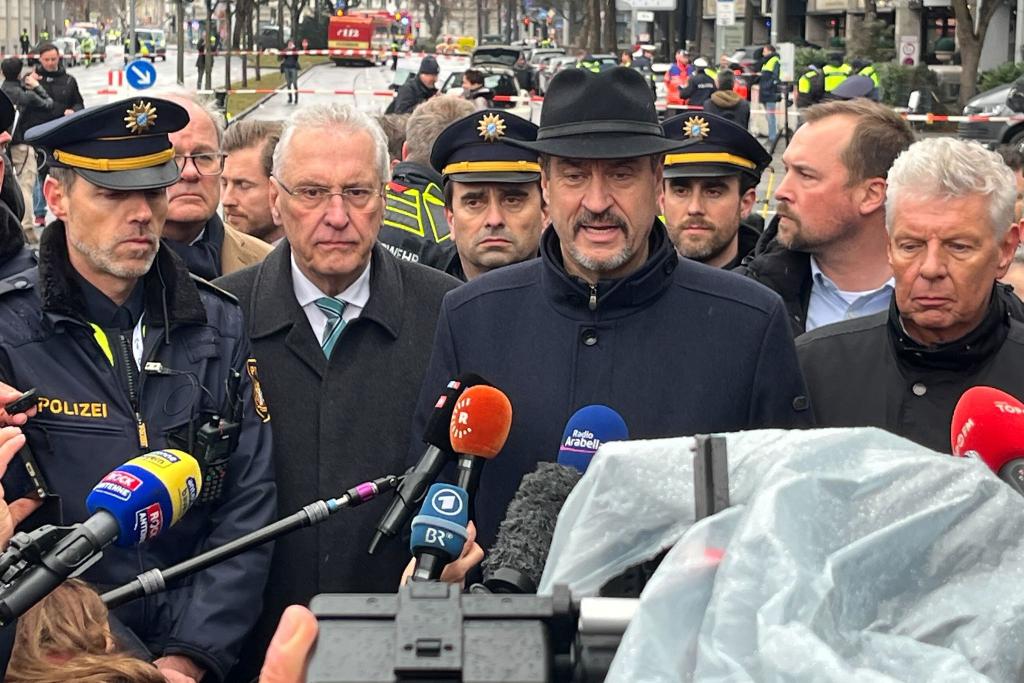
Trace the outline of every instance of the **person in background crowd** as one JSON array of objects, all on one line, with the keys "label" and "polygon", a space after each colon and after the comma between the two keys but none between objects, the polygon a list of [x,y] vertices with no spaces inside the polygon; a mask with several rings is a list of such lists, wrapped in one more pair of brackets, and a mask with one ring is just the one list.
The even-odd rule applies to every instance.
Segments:
[{"label": "person in background crowd", "polygon": [[674,62],[665,73],[664,79],[666,87],[671,92],[677,92],[678,88],[685,85],[693,69],[690,65],[689,55],[683,48],[676,51]]},{"label": "person in background crowd", "polygon": [[[11,167],[5,155],[0,154],[0,173],[3,177],[0,181],[0,291],[4,291],[24,285],[20,274],[36,265],[37,261],[35,251],[27,245],[24,227],[21,216],[26,211],[21,189],[15,181]],[[5,94],[0,94],[0,148],[12,139],[9,131],[16,119],[14,106]]]},{"label": "person in background crowd", "polygon": [[299,56],[295,51],[296,49],[294,41],[289,40],[286,49],[291,54],[286,54],[279,57],[281,61],[280,68],[285,80],[285,88],[288,92],[288,104],[298,104],[298,87],[297,83],[298,77],[301,67],[299,60]]},{"label": "person in background crowd", "polygon": [[797,89],[797,105],[801,108],[809,107],[822,101],[825,96],[825,76],[821,67],[811,64],[798,80]]},{"label": "person in background crowd", "polygon": [[490,108],[493,102],[494,93],[485,86],[485,81],[483,73],[475,69],[468,69],[463,73],[462,86],[462,97],[472,102],[477,111]]},{"label": "person in background crowd", "polygon": [[898,157],[889,172],[886,205],[888,255],[895,277],[895,290],[887,309],[864,318],[827,326],[798,338],[797,347],[819,427],[879,426],[944,454],[951,451],[949,427],[957,401],[968,388],[979,385],[993,386],[1016,396],[1024,396],[1024,304],[996,281],[1005,274],[1019,243],[1019,225],[1014,220],[1015,189],[1011,173],[997,155],[972,142],[943,137],[919,141]]},{"label": "person in background crowd", "polygon": [[436,95],[438,91],[435,86],[440,71],[438,63],[435,57],[428,55],[421,60],[416,76],[411,77],[400,86],[392,102],[385,110],[385,114],[401,114],[413,112],[416,107]]},{"label": "person in background crowd", "polygon": [[[45,42],[37,47],[38,61],[35,71],[37,77],[44,90],[48,93],[53,103],[49,110],[39,109],[31,109],[21,113],[23,130],[27,131],[31,127],[71,114],[84,108],[84,104],[76,79],[67,73],[62,65],[58,48],[51,43]],[[42,191],[42,186],[46,176],[45,165],[37,175],[32,204],[35,226],[44,227],[47,206]]]},{"label": "person in background crowd", "polygon": [[14,648],[4,683],[63,683],[69,681],[129,681],[133,683],[165,683],[169,680],[151,664],[120,651],[111,632],[107,609],[97,593],[84,582],[77,579],[68,579],[18,619]]},{"label": "person in background crowd", "polygon": [[513,67],[514,75],[520,90],[525,90],[533,93],[536,89],[535,75],[534,71],[527,62],[525,54],[521,52],[517,58],[517,60]]},{"label": "person in background crowd", "polygon": [[205,99],[184,93],[168,93],[163,96],[184,107],[189,115],[189,122],[184,128],[170,135],[180,173],[179,181],[167,189],[168,211],[163,233],[164,243],[179,255],[193,274],[208,280],[230,273],[262,260],[271,249],[268,244],[257,238],[246,235],[225,224],[216,213],[220,201],[221,183],[225,155],[222,150],[224,127],[222,116]]},{"label": "person in background crowd", "polygon": [[[1019,146],[1011,145],[1001,145],[995,150],[1012,171],[1016,186],[1016,199],[1014,207],[1014,219],[1019,225],[1024,217],[1024,153]],[[1001,282],[1011,285],[1018,297],[1024,298],[1024,246],[1021,246],[1016,252],[1013,260],[1006,274],[1001,278]]]},{"label": "person in background crowd", "polygon": [[731,121],[744,129],[748,129],[750,112],[749,102],[738,94],[734,89],[735,82],[733,73],[728,69],[719,71],[716,89],[704,104],[704,111]]},{"label": "person in background crowd", "polygon": [[402,160],[402,153],[406,138],[406,128],[410,114],[380,114],[375,116],[375,119],[385,133],[388,143],[389,161],[392,171]]},{"label": "person in background crowd", "polygon": [[709,68],[706,60],[702,57],[698,57],[693,64],[694,69],[685,86],[679,88],[679,98],[686,100],[689,105],[696,107],[703,107],[716,88],[714,72]]},{"label": "person in background crowd", "polygon": [[19,38],[20,46],[21,46],[22,56],[26,56],[30,53],[31,45],[31,39],[28,30],[25,28],[23,28]]},{"label": "person in background crowd", "polygon": [[830,93],[841,84],[842,84],[851,73],[851,68],[843,62],[843,54],[840,52],[833,52],[828,55],[829,62],[823,67],[824,81],[824,87],[826,94]]},{"label": "person in background crowd", "polygon": [[439,270],[446,270],[456,255],[444,209],[443,179],[430,165],[431,149],[438,136],[450,124],[472,113],[474,108],[471,102],[454,95],[446,95],[433,99],[415,110],[408,120],[404,148],[403,161],[392,168],[392,178],[387,187],[385,212],[378,239],[396,256],[403,260],[417,262]]},{"label": "person in background crowd", "polygon": [[[344,104],[320,104],[297,110],[287,123],[274,155],[271,196],[287,240],[263,262],[215,282],[238,297],[247,321],[273,428],[281,515],[287,514],[318,498],[335,495],[356,483],[404,470],[402,452],[412,438],[409,421],[430,353],[430,344],[442,296],[460,283],[435,270],[396,259],[376,240],[384,208],[383,194],[389,170],[384,134],[370,116]],[[408,547],[397,540],[374,557],[365,554],[381,509],[369,506],[347,511],[344,525],[323,524],[306,533],[286,536],[277,541],[266,594],[267,605],[233,680],[248,681],[255,674],[282,610],[291,603],[304,603],[320,592],[393,592],[408,557]],[[333,141],[331,155],[321,154],[325,138]],[[374,406],[387,407],[370,420],[365,418]]]},{"label": "person in background crowd", "polygon": [[[431,360],[416,411],[409,460],[416,461],[422,452],[421,435],[440,388],[464,371],[480,373],[508,396],[516,414],[502,454],[483,468],[475,519],[480,546],[488,549],[521,477],[535,468],[539,460],[553,460],[567,418],[584,405],[601,403],[621,413],[633,439],[772,426],[789,427],[811,423],[785,310],[776,295],[736,275],[679,258],[656,213],[663,190],[663,156],[687,145],[663,136],[649,84],[634,70],[615,66],[596,75],[584,69],[565,69],[552,79],[535,142],[507,140],[540,155],[542,188],[552,223],[541,238],[541,258],[500,268],[459,287],[445,297],[438,322]],[[728,359],[729,372],[722,373],[721,359]],[[651,372],[652,358],[657,358],[657,372]]]},{"label": "person in background crowd", "polygon": [[458,252],[446,272],[462,280],[470,280],[495,269],[537,257],[541,234],[547,222],[547,215],[539,184],[540,172],[536,153],[507,143],[512,139],[531,141],[536,139],[537,125],[501,110],[487,110],[464,118],[448,126],[437,139],[431,152],[431,166],[444,178],[445,213]]},{"label": "person in background crowd", "polygon": [[206,40],[201,37],[197,44],[197,55],[195,64],[197,72],[197,89],[202,91],[203,87],[204,76],[206,79],[206,90],[212,87],[210,81],[210,76],[207,70],[207,49]]},{"label": "person in background crowd", "polygon": [[236,122],[228,128],[224,136],[223,149],[226,155],[223,172],[220,177],[222,206],[225,219],[236,230],[274,245],[283,240],[283,229],[275,223],[269,198],[269,191],[273,152],[278,141],[283,124],[279,122],[254,119],[245,119]]},{"label": "person in background crowd", "polygon": [[886,254],[888,242],[885,229],[886,174],[897,156],[914,142],[914,134],[907,122],[887,106],[861,99],[821,103],[804,111],[805,124],[796,131],[782,158],[787,172],[775,193],[778,202],[776,215],[762,235],[753,254],[737,270],[776,291],[785,302],[794,336],[830,323],[883,311],[888,305],[893,285],[892,272]]},{"label": "person in background crowd", "polygon": [[[29,71],[22,80],[23,61],[19,58],[11,57],[0,62],[0,70],[3,74],[5,80],[0,88],[10,100],[16,110],[24,114],[34,110],[49,112],[53,106],[53,100],[41,85],[35,71]],[[12,132],[12,139],[9,148],[10,157],[26,206],[31,205],[38,171],[38,162],[35,149],[24,143],[24,133],[26,129],[22,120]],[[26,211],[22,221],[22,226],[25,237],[29,244],[38,244],[33,213]]]},{"label": "person in background crowd", "polygon": [[732,270],[754,249],[760,233],[743,222],[750,214],[756,199],[756,188],[764,170],[771,162],[771,157],[749,132],[729,121],[704,112],[678,115],[662,122],[666,137],[696,143],[665,157],[663,210],[664,220],[669,237],[681,256],[718,268]]},{"label": "person in background crowd", "polygon": [[[206,471],[203,499],[171,529],[137,548],[106,547],[102,558],[81,576],[104,589],[123,584],[147,568],[165,568],[268,524],[274,517],[276,500],[269,427],[240,307],[231,296],[190,275],[173,251],[159,247],[168,202],[166,189],[179,175],[169,134],[185,126],[189,116],[184,108],[160,98],[138,98],[96,107],[25,131],[27,142],[45,150],[51,171],[43,190],[55,219],[41,238],[38,268],[26,272],[23,284],[0,293],[0,381],[18,389],[43,386],[50,396],[91,406],[90,415],[46,403],[24,427],[28,445],[23,453],[49,491],[36,523],[74,524],[89,517],[85,502],[91,486],[135,454],[195,444],[198,431],[228,406],[238,426],[225,452],[223,487],[215,487]],[[260,597],[270,558],[269,548],[257,548],[200,572],[177,587],[119,607],[116,616],[158,656],[157,666],[172,683],[196,683],[208,673],[211,681],[223,679],[261,608]],[[2,481],[8,500],[40,488],[21,462]],[[149,361],[170,371],[141,379]],[[97,170],[109,164],[127,170]]]},{"label": "person in background crowd", "polygon": [[762,55],[755,69],[759,74],[758,80],[759,88],[759,101],[764,108],[768,130],[768,147],[772,147],[777,136],[776,104],[781,100],[782,94],[779,88],[781,62],[773,45],[767,44],[762,47]]}]

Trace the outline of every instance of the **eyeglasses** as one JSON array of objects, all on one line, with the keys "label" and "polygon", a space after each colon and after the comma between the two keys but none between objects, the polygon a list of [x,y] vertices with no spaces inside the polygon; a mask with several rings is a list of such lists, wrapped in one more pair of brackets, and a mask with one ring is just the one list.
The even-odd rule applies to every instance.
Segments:
[{"label": "eyeglasses", "polygon": [[337,192],[332,191],[331,188],[320,186],[298,186],[294,188],[289,188],[277,177],[271,176],[277,184],[301,206],[307,209],[316,209],[325,206],[333,196],[340,196],[345,206],[351,211],[370,211],[376,208],[375,199],[380,197],[383,192],[379,189],[364,187],[347,187]]},{"label": "eyeglasses", "polygon": [[197,172],[201,175],[210,176],[220,175],[223,171],[224,167],[224,160],[226,155],[222,153],[203,153],[192,155],[175,155],[174,160],[178,168],[179,172],[184,172],[188,160],[192,160]]}]

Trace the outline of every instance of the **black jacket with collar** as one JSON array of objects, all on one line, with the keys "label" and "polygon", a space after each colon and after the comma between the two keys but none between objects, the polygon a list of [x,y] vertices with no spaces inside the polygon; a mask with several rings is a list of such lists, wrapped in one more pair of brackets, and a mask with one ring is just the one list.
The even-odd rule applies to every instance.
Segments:
[{"label": "black jacket with collar", "polygon": [[[168,436],[188,427],[191,414],[224,414],[226,382],[232,370],[241,373],[240,395],[244,408],[241,433],[229,461],[225,492],[219,501],[196,505],[156,539],[134,548],[107,547],[100,562],[82,576],[102,589],[120,585],[152,567],[163,569],[274,521],[276,504],[269,426],[254,412],[252,377],[255,373],[241,309],[231,296],[191,277],[179,259],[162,248],[145,279],[143,363],[157,362],[175,374],[142,372],[139,382],[139,413],[148,439],[143,443],[132,406],[115,372],[111,354],[121,349],[113,339],[105,349],[81,312],[87,309],[69,263],[64,225],[58,221],[49,225],[43,235],[39,267],[26,272],[28,286],[15,286],[0,294],[0,381],[16,387],[38,389],[41,409],[24,429],[30,448],[50,488],[61,496],[63,523],[81,522],[89,516],[85,502],[91,486],[129,459],[149,451],[176,446]],[[204,680],[220,681],[233,663],[244,638],[260,613],[262,589],[269,569],[270,548],[262,546],[203,571],[163,592],[122,606],[113,612],[157,654],[186,655],[210,671]],[[30,489],[23,467],[12,467],[2,481],[8,501],[20,497]],[[24,528],[37,527],[30,518]]]},{"label": "black jacket with collar", "polygon": [[388,107],[385,113],[401,114],[410,113],[420,104],[439,92],[435,87],[429,87],[424,84],[417,74],[409,75],[408,80],[399,87],[392,102]]},{"label": "black jacket with collar", "polygon": [[971,333],[961,339],[933,347],[924,347],[908,337],[899,321],[899,313],[894,301],[886,312],[824,326],[799,337],[796,342],[800,362],[806,378],[818,424],[823,427],[880,427],[942,453],[951,453],[950,426],[956,403],[967,388],[978,385],[994,386],[1016,397],[1024,396],[1024,326],[1021,302],[1005,287],[996,284],[986,319]]},{"label": "black jacket with collar", "polygon": [[32,127],[64,116],[65,110],[79,111],[84,108],[84,103],[75,77],[67,73],[63,66],[52,72],[47,71],[37,64],[36,72],[39,77],[40,83],[53,101],[50,109],[32,109],[22,112],[23,123],[20,127],[25,131]]},{"label": "black jacket with collar", "polygon": [[807,315],[813,282],[810,265],[810,258],[808,253],[791,250],[781,245],[776,238],[778,230],[779,217],[776,215],[761,235],[754,250],[734,272],[750,278],[768,287],[781,296],[785,305],[794,338],[805,332]]},{"label": "black jacket with collar", "polygon": [[[622,414],[631,437],[642,439],[757,428],[808,426],[811,418],[782,301],[769,290],[735,274],[679,258],[661,222],[656,220],[650,236],[648,260],[636,271],[622,279],[590,285],[566,273],[557,231],[547,228],[541,239],[541,258],[499,268],[467,283],[445,296],[429,368],[417,408],[413,434],[421,434],[441,386],[462,372],[477,372],[508,395],[514,414],[510,435],[500,455],[484,466],[476,508],[477,540],[487,549],[523,475],[534,470],[538,462],[555,460],[565,423],[577,409],[590,404],[605,404]],[[415,440],[410,447],[409,465],[423,450]]]},{"label": "black jacket with collar", "polygon": [[34,267],[37,262],[36,254],[26,245],[20,220],[7,208],[6,204],[0,203],[0,281]]},{"label": "black jacket with collar", "polygon": [[[355,484],[387,474],[404,472],[404,458],[410,439],[418,440],[423,434],[410,432],[410,420],[425,372],[442,296],[460,283],[438,271],[396,259],[380,244],[373,245],[369,299],[360,316],[346,325],[328,362],[319,345],[320,330],[314,331],[294,295],[290,245],[284,241],[261,263],[219,279],[214,283],[239,296],[260,368],[261,385],[273,420],[280,514],[286,515],[317,499],[336,497]],[[396,538],[374,557],[365,552],[383,507],[369,505],[346,511],[316,528],[287,536],[277,541],[266,598],[266,608],[233,680],[248,681],[255,675],[284,607],[303,602],[322,592],[394,592],[409,556],[408,547]]]}]

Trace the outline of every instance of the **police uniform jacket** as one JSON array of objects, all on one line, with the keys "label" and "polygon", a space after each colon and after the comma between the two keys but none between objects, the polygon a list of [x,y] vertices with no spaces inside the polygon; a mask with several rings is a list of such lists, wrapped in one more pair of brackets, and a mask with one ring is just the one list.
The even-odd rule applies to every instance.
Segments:
[{"label": "police uniform jacket", "polygon": [[709,99],[715,91],[716,87],[715,80],[708,74],[706,69],[698,69],[689,79],[686,85],[679,88],[679,94],[680,98],[685,99],[689,105],[698,106],[703,106]]},{"label": "police uniform jacket", "polygon": [[971,386],[984,385],[999,388],[1014,396],[1024,396],[1024,324],[1010,315],[1014,308],[1021,309],[1021,302],[1002,285],[995,286],[986,317],[978,327],[960,340],[931,347],[921,345],[905,334],[894,302],[888,311],[819,328],[796,339],[798,354],[807,381],[818,425],[830,427],[877,426],[943,453],[951,453],[950,428],[954,409],[961,395]]},{"label": "police uniform jacket", "polygon": [[[68,260],[64,225],[58,221],[49,225],[42,238],[39,268],[29,271],[31,286],[12,288],[0,294],[0,380],[15,387],[38,389],[40,411],[24,428],[30,448],[49,486],[61,499],[64,523],[81,522],[89,516],[85,503],[89,491],[106,474],[140,453],[173,446],[170,435],[189,426],[190,414],[223,414],[229,370],[239,371],[244,414],[237,446],[231,454],[223,494],[218,501],[194,505],[177,524],[143,545],[127,549],[108,547],[101,561],[82,576],[102,589],[122,584],[152,567],[165,568],[252,531],[276,520],[276,499],[269,424],[263,401],[254,397],[252,377],[258,376],[245,332],[242,311],[233,297],[191,277],[179,259],[162,247],[145,279],[142,365],[159,362],[162,372],[141,372],[135,390],[137,410],[114,367],[131,350],[93,329],[83,315],[86,301]],[[220,681],[235,659],[243,640],[259,613],[272,548],[263,546],[211,567],[161,593],[128,604],[114,611],[157,654],[183,654],[209,669],[205,680]],[[23,468],[12,468],[3,481],[7,499],[22,497],[28,489]]]},{"label": "police uniform jacket", "polygon": [[[679,258],[662,225],[656,222],[650,237],[648,260],[639,270],[622,279],[592,286],[566,273],[557,232],[548,228],[541,239],[541,258],[500,268],[465,284],[445,297],[412,433],[421,434],[440,388],[461,372],[476,372],[507,394],[513,409],[512,429],[502,452],[484,466],[475,508],[479,542],[487,548],[523,475],[534,470],[538,462],[555,460],[566,421],[577,409],[590,404],[605,404],[622,414],[631,438],[645,439],[764,427],[809,426],[811,417],[784,309],[776,294],[731,273]],[[422,452],[422,443],[410,448],[410,465]]]},{"label": "police uniform jacket", "polygon": [[26,246],[20,221],[5,204],[0,203],[0,288],[4,287],[2,281],[12,276],[34,267],[36,263],[36,258],[34,252]]},{"label": "police uniform jacket", "polygon": [[[410,423],[430,353],[430,345],[443,295],[460,283],[441,272],[394,258],[382,245],[375,245],[371,256],[370,299],[359,316],[345,326],[329,361],[293,292],[290,245],[284,241],[260,264],[215,281],[238,297],[243,306],[275,434],[275,456],[281,516],[292,513],[314,500],[337,496],[356,484],[388,474],[401,474],[410,437]],[[369,556],[366,551],[383,506],[368,505],[345,511],[313,529],[285,536],[277,542],[266,597],[266,607],[232,680],[249,682],[256,674],[283,609],[289,604],[304,603],[320,592],[394,592],[409,556],[408,545],[396,538],[377,555]]]}]

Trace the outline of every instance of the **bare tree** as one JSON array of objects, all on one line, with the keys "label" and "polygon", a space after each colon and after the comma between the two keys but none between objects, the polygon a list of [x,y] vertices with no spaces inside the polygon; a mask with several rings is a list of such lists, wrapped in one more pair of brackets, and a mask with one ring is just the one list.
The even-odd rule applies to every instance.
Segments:
[{"label": "bare tree", "polygon": [[617,29],[615,0],[605,0],[603,4],[604,13],[603,28],[603,50],[614,54],[617,50],[617,37],[616,33]]},{"label": "bare tree", "polygon": [[449,3],[445,0],[416,0],[416,4],[421,10],[432,40],[435,44],[439,39],[441,35],[443,26],[445,21],[449,15]]},{"label": "bare tree", "polygon": [[984,0],[978,11],[978,0],[951,0],[956,20],[956,33],[961,55],[960,102],[962,107],[976,92],[980,54],[990,21],[998,9],[1008,3],[1006,0]]}]

